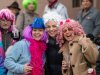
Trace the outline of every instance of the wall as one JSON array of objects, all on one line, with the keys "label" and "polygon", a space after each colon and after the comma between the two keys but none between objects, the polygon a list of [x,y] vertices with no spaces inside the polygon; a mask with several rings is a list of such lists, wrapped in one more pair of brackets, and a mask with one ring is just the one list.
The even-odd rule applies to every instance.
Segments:
[{"label": "wall", "polygon": [[[78,12],[80,8],[72,8],[72,0],[59,0],[60,2],[64,4],[67,8],[68,12],[70,18],[75,18],[77,14],[77,12]],[[22,0],[0,0],[1,1],[0,4],[0,9],[5,8],[9,5],[14,1],[18,1],[19,4],[22,9],[23,9],[21,3],[22,5]],[[47,0],[38,0],[38,10],[37,8],[38,15],[39,13],[41,17],[43,15],[43,11],[45,6],[46,3],[47,5]],[[100,6],[99,3],[100,5],[100,0],[94,0],[94,6],[100,10]]]}]

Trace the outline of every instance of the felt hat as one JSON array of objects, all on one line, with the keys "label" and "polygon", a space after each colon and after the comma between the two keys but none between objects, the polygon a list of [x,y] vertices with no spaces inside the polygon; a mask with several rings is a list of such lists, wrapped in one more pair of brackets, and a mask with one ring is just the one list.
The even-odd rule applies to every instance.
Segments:
[{"label": "felt hat", "polygon": [[14,1],[10,6],[7,7],[9,8],[14,8],[20,10],[18,2]]}]

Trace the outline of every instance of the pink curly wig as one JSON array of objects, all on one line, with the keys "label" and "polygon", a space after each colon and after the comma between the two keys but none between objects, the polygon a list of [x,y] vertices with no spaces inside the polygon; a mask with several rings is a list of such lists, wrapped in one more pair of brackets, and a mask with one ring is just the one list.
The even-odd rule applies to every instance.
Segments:
[{"label": "pink curly wig", "polygon": [[13,13],[8,9],[4,9],[0,10],[0,20],[3,19],[3,18],[12,22],[12,26],[13,25],[15,21],[15,17]]},{"label": "pink curly wig", "polygon": [[74,33],[74,34],[79,36],[83,34],[85,34],[83,29],[81,25],[80,26],[79,22],[76,21],[71,19],[66,19],[68,20],[62,21],[61,20],[60,25],[58,29],[57,40],[57,41],[60,45],[61,47],[64,42],[63,31],[62,33],[63,28],[67,27],[68,28],[72,28],[72,29]]}]

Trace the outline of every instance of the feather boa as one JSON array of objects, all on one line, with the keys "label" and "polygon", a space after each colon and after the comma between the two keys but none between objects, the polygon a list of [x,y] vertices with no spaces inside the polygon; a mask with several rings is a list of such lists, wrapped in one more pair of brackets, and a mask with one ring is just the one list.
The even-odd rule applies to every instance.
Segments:
[{"label": "feather boa", "polygon": [[37,41],[33,39],[29,39],[30,43],[29,49],[30,51],[31,57],[30,64],[33,68],[32,72],[30,72],[32,73],[28,75],[43,75],[43,56],[45,52],[46,48],[46,44],[45,43],[41,41]]}]

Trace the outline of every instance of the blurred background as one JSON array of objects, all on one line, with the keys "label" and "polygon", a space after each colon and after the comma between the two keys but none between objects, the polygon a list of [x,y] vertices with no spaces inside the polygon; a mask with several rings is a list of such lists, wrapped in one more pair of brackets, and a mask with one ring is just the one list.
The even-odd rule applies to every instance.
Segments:
[{"label": "blurred background", "polygon": [[[59,0],[60,2],[64,4],[67,8],[68,12],[70,18],[75,18],[76,15],[80,8],[80,1],[82,0]],[[13,3],[11,2],[17,1],[19,4],[21,9],[24,10],[22,6],[22,0],[0,0],[0,9],[5,8],[11,4]],[[43,14],[44,8],[47,3],[47,0],[38,0],[38,7],[37,12],[41,17]],[[100,10],[100,6],[99,3],[100,5],[100,0],[94,0],[94,2],[93,6]]]}]

